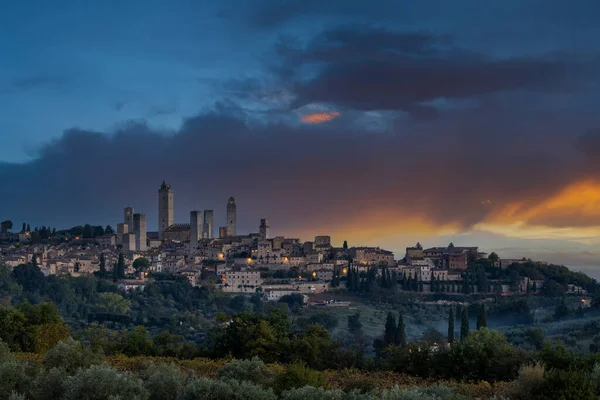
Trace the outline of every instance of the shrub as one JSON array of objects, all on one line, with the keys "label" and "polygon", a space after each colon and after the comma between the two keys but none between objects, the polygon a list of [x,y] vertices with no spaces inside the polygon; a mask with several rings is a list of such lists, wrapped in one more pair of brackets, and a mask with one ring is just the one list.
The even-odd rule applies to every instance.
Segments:
[{"label": "shrub", "polygon": [[113,396],[119,396],[124,399],[140,399],[144,400],[148,398],[148,394],[144,388],[142,381],[126,373],[122,374],[110,367],[105,365],[93,365],[86,369],[80,369],[74,377],[66,382],[64,400],[103,400]]},{"label": "shrub", "polygon": [[149,393],[149,400],[177,400],[181,395],[187,383],[187,376],[182,373],[177,367],[172,364],[161,364],[151,365],[145,373],[145,385]]},{"label": "shrub", "polygon": [[250,360],[236,360],[229,363],[219,369],[218,374],[220,378],[225,380],[230,379],[241,381],[247,381],[267,387],[273,384],[274,380],[274,373],[257,357],[255,357]]},{"label": "shrub", "polygon": [[72,338],[68,338],[60,342],[48,352],[44,360],[44,365],[46,369],[61,368],[70,374],[74,374],[80,368],[86,368],[92,365],[101,363],[103,357],[97,353],[95,353],[89,348],[83,346],[81,342],[73,340]]},{"label": "shrub", "polygon": [[397,386],[391,389],[382,391],[380,399],[383,400],[467,400],[467,398],[459,394],[455,393],[454,389],[444,386],[434,386],[427,388],[414,388],[407,390],[399,389]]},{"label": "shrub", "polygon": [[313,370],[309,369],[302,364],[298,363],[290,364],[286,371],[276,379],[275,387],[278,392],[282,392],[291,389],[305,386],[322,387],[325,385],[325,379],[323,374]]},{"label": "shrub", "polygon": [[508,394],[511,399],[519,400],[521,399],[525,400],[529,399],[538,393],[544,385],[544,366],[539,363],[534,363],[536,364],[522,366],[519,371],[518,378],[512,383],[508,389]]},{"label": "shrub", "polygon": [[31,380],[26,371],[25,364],[12,360],[14,361],[6,361],[0,364],[0,400],[8,400],[12,392],[15,392],[23,394],[29,389]]},{"label": "shrub", "polygon": [[328,390],[321,388],[316,388],[309,386],[304,386],[304,387],[292,389],[283,393],[281,397],[282,400],[379,400],[379,398],[374,392],[370,393],[361,393],[357,391],[345,392],[338,389],[334,390]]},{"label": "shrub", "polygon": [[545,383],[541,389],[539,398],[551,400],[557,399],[566,400],[598,400],[595,391],[595,385],[583,371],[577,370],[551,370],[545,374]]},{"label": "shrub", "polygon": [[1,340],[0,341],[0,363],[7,361],[11,361],[14,360],[14,357],[10,350],[9,346]]},{"label": "shrub", "polygon": [[64,385],[67,378],[67,374],[63,368],[52,368],[49,370],[43,371],[35,380],[33,386],[33,397],[37,400],[53,400],[62,398],[64,394]]},{"label": "shrub", "polygon": [[183,400],[267,400],[275,400],[276,396],[271,389],[266,390],[259,386],[246,381],[241,383],[233,380],[221,381],[216,381],[202,378],[193,381],[187,385],[181,398]]}]

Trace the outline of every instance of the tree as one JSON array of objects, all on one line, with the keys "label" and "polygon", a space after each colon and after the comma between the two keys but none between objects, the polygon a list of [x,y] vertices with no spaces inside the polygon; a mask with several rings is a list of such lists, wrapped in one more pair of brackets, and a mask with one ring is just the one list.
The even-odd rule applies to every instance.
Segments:
[{"label": "tree", "polygon": [[537,293],[537,284],[534,280],[532,287],[532,291],[534,294]]},{"label": "tree", "polygon": [[453,307],[451,307],[449,312],[448,327],[448,343],[452,344],[454,341],[454,316],[454,312]]},{"label": "tree", "polygon": [[103,236],[105,233],[104,228],[101,226],[94,226],[93,229],[93,237]]},{"label": "tree", "polygon": [[28,223],[26,229],[27,232],[31,232],[30,226]]},{"label": "tree", "polygon": [[464,340],[469,334],[469,325],[468,314],[468,310],[467,306],[463,306],[462,310],[461,319],[461,340]]},{"label": "tree", "polygon": [[398,319],[398,323],[396,331],[396,338],[395,343],[396,343],[401,346],[405,346],[407,342],[406,332],[405,325],[402,312],[399,312]]},{"label": "tree", "polygon": [[99,268],[100,278],[105,278],[106,276],[106,263],[104,253],[101,253],[100,255],[99,264]]},{"label": "tree", "polygon": [[124,278],[125,274],[125,268],[124,255],[121,251],[119,254],[117,266],[116,271],[116,279],[120,279]]},{"label": "tree", "polygon": [[69,337],[69,330],[63,323],[46,323],[48,324],[38,325],[33,332],[34,349],[36,353],[44,354],[57,345],[61,341]]},{"label": "tree", "polygon": [[118,293],[107,292],[105,293],[99,293],[98,298],[95,304],[98,311],[104,313],[122,315],[128,314],[130,311],[131,301],[125,299]]},{"label": "tree", "polygon": [[363,324],[360,321],[360,313],[355,313],[357,314],[349,315],[348,318],[348,330],[349,330],[351,334],[355,334],[362,329]]},{"label": "tree", "polygon": [[94,234],[94,231],[91,225],[90,224],[86,224],[83,229],[83,230],[82,234],[83,238],[93,238]]},{"label": "tree", "polygon": [[32,257],[30,263],[32,267],[36,267],[38,266],[37,261],[36,255],[34,254],[32,254]]},{"label": "tree", "polygon": [[479,307],[479,312],[477,320],[477,330],[481,329],[483,327],[487,327],[487,321],[486,317],[485,304],[481,304],[480,309]]},{"label": "tree", "polygon": [[346,240],[343,242],[343,248],[344,250],[348,250],[348,244]]},{"label": "tree", "polygon": [[493,252],[489,254],[488,259],[494,262],[498,261],[499,260],[499,256],[494,252]]},{"label": "tree", "polygon": [[5,233],[12,229],[13,227],[13,222],[9,220],[7,220],[0,223],[0,228],[3,233]]},{"label": "tree", "polygon": [[556,305],[554,316],[556,319],[560,319],[565,317],[569,315],[569,309],[566,303],[566,301],[564,297],[563,297],[557,306]]},{"label": "tree", "polygon": [[392,312],[388,312],[385,325],[385,330],[383,340],[384,345],[387,346],[394,344],[396,344],[396,332],[397,328],[395,318]]},{"label": "tree", "polygon": [[133,267],[136,271],[137,272],[144,272],[151,266],[151,262],[146,258],[145,257],[141,257],[136,259],[133,263]]},{"label": "tree", "polygon": [[39,291],[43,288],[45,283],[45,279],[44,275],[38,267],[30,263],[19,265],[12,270],[12,275],[16,282],[22,286],[25,290],[30,292]]},{"label": "tree", "polygon": [[285,295],[280,298],[279,301],[280,303],[284,303],[288,304],[290,311],[295,314],[303,307],[304,303],[304,295],[295,293],[293,294]]},{"label": "tree", "polygon": [[110,235],[114,234],[115,232],[113,228],[109,225],[108,224],[104,230],[105,234]]},{"label": "tree", "polygon": [[21,232],[25,232],[27,228],[26,227],[26,223],[24,222],[23,221],[22,228]]}]

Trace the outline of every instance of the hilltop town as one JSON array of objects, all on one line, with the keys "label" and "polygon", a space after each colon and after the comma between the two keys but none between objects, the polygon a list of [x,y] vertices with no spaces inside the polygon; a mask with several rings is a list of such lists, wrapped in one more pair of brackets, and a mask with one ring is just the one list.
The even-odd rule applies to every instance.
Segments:
[{"label": "hilltop town", "polygon": [[[153,273],[170,273],[187,277],[192,286],[215,285],[223,291],[231,293],[263,293],[265,300],[276,301],[290,294],[317,294],[338,289],[341,285],[352,292],[358,292],[373,284],[408,292],[423,293],[511,295],[539,293],[543,289],[544,279],[533,279],[523,275],[507,276],[501,272],[511,265],[527,263],[542,266],[547,263],[521,259],[502,259],[496,253],[484,254],[475,246],[466,247],[454,246],[424,248],[421,244],[406,248],[405,254],[397,259],[392,252],[378,247],[349,247],[345,241],[342,247],[333,247],[330,236],[316,236],[313,241],[302,242],[299,238],[271,237],[268,219],[261,219],[256,233],[238,234],[236,226],[237,210],[235,199],[231,196],[226,203],[226,225],[215,228],[214,210],[191,211],[189,223],[179,224],[174,222],[174,190],[164,180],[158,191],[158,232],[146,231],[146,214],[136,212],[132,206],[124,208],[123,219],[115,228],[85,225],[61,231],[44,227],[32,229],[24,222],[21,231],[12,233],[12,221],[3,222],[0,238],[0,263],[12,268],[34,262],[45,275],[69,275],[76,276],[99,274],[113,277],[123,290],[143,290]],[[581,294],[587,293],[584,287],[568,284],[566,291]]]}]

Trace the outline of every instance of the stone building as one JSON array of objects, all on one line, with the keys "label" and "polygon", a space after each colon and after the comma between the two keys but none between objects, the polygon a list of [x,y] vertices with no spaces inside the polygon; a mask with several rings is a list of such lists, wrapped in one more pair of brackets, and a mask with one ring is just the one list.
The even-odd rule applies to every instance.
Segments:
[{"label": "stone building", "polygon": [[190,224],[172,224],[168,229],[163,232],[163,240],[169,241],[182,242],[186,242],[190,241],[190,237],[191,229]]},{"label": "stone building", "polygon": [[126,232],[124,230],[123,234],[126,233],[133,232],[134,228],[133,224],[134,208],[130,207],[126,207],[124,210],[124,218],[123,222],[127,225],[128,229]]},{"label": "stone building", "polygon": [[164,233],[170,226],[174,224],[174,194],[171,185],[166,184],[164,180],[158,192],[159,198],[158,225],[159,239],[161,240],[165,239],[163,238]]},{"label": "stone building", "polygon": [[197,251],[200,237],[202,229],[202,215],[200,211],[190,211],[190,253]]},{"label": "stone building", "polygon": [[123,236],[123,251],[128,252],[132,252],[136,251],[136,238],[134,233],[125,233]]},{"label": "stone building", "polygon": [[134,216],[134,225],[135,243],[136,251],[147,251],[146,224],[146,215],[137,213]]},{"label": "stone building", "polygon": [[214,211],[212,210],[204,210],[204,216],[203,233],[202,237],[206,239],[212,239],[214,236]]},{"label": "stone building", "polygon": [[269,239],[270,232],[270,228],[267,219],[261,219],[260,222],[259,231],[259,235],[261,240]]},{"label": "stone building", "polygon": [[233,237],[237,235],[236,228],[236,219],[237,209],[234,197],[229,197],[227,204],[227,237]]},{"label": "stone building", "polygon": [[126,223],[120,223],[118,224],[117,225],[117,231],[116,244],[118,245],[122,245],[123,243],[123,237],[125,234],[130,232],[129,229],[129,225]]}]

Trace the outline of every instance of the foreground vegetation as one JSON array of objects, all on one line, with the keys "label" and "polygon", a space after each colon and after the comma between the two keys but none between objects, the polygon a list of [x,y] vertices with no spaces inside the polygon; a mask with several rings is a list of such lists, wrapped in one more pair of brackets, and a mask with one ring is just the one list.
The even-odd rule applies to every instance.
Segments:
[{"label": "foreground vegetation", "polygon": [[524,399],[596,399],[600,385],[600,369],[597,365],[587,374],[571,369],[561,369],[556,365],[550,368],[541,362],[522,366],[515,379],[509,382],[477,382],[463,383],[452,380],[435,381],[392,372],[372,371],[360,371],[353,369],[315,371],[298,362],[289,365],[265,364],[258,358],[247,360],[213,360],[207,359],[181,360],[174,358],[105,356],[70,338],[60,342],[45,354],[11,353],[6,344],[0,342],[0,400],[35,399],[79,399],[83,400],[122,399],[190,400],[195,399],[217,400],[224,399],[300,399],[413,400]]}]

